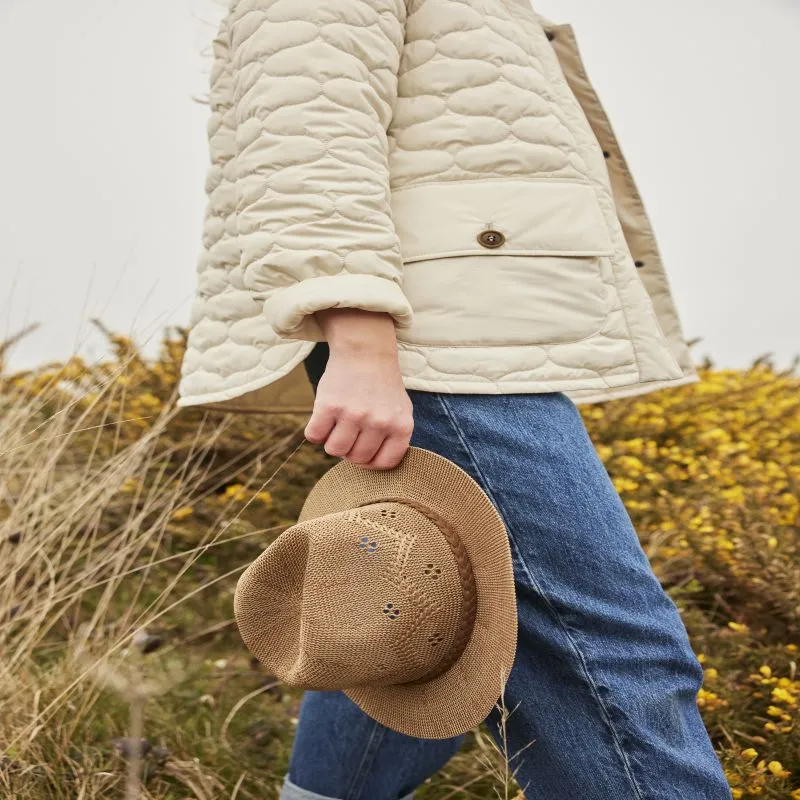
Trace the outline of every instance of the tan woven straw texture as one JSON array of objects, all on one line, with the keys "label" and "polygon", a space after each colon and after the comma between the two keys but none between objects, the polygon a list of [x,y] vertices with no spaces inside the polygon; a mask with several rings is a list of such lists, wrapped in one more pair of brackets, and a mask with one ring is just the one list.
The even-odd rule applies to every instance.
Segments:
[{"label": "tan woven straw texture", "polygon": [[296,525],[288,529],[240,576],[233,605],[239,630],[250,651],[286,683],[304,688],[344,690],[368,715],[396,731],[423,738],[447,738],[471,729],[486,717],[500,695],[515,656],[517,623],[511,556],[506,530],[496,509],[478,484],[453,462],[430,451],[411,446],[400,464],[392,470],[370,470],[343,460],[326,473],[310,492]]}]

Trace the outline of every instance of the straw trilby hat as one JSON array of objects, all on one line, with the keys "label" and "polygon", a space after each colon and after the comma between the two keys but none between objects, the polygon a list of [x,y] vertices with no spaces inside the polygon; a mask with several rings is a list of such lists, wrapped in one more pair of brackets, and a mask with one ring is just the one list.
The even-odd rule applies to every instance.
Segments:
[{"label": "straw trilby hat", "polygon": [[311,488],[297,523],[283,532],[244,572],[237,583],[234,606],[237,625],[248,649],[286,684],[308,689],[343,690],[366,714],[391,729],[420,738],[448,738],[467,731],[485,719],[500,696],[515,656],[517,624],[514,584],[509,544],[503,521],[487,495],[470,476],[450,460],[423,448],[410,447],[399,464],[390,470],[372,470],[342,459]]}]

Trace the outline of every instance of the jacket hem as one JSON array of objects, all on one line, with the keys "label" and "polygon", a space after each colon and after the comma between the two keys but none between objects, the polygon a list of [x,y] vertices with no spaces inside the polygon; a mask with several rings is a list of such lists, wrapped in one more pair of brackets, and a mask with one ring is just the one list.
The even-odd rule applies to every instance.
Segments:
[{"label": "jacket hem", "polygon": [[475,383],[464,381],[448,381],[426,380],[403,377],[405,388],[418,391],[439,392],[446,394],[514,394],[560,392],[570,397],[576,404],[597,402],[648,393],[659,389],[680,386],[698,382],[700,378],[695,372],[675,378],[665,378],[649,381],[641,381],[637,379],[613,386],[601,378],[596,380],[594,386],[590,380],[580,379],[510,381],[499,381]]},{"label": "jacket hem", "polygon": [[[577,405],[597,403],[643,395],[663,389],[674,388],[699,382],[701,378],[693,371],[678,378],[666,378],[643,382],[636,379],[611,386],[606,379],[597,379],[597,385],[587,385],[587,379],[537,380],[482,383],[424,380],[403,376],[405,389],[446,394],[466,394],[483,395],[563,393]],[[291,414],[310,414],[313,409],[313,392],[309,396],[308,402],[290,403],[279,400],[268,403],[260,403],[257,396],[248,402],[246,396],[274,383],[297,368],[313,348],[314,343],[306,342],[299,345],[297,354],[278,372],[272,373],[267,377],[224,391],[180,398],[177,405],[182,408],[195,408],[232,413]]]},{"label": "jacket hem", "polygon": [[[223,390],[197,395],[181,396],[177,402],[177,407],[182,408],[199,407],[207,407],[212,410],[233,411],[240,411],[255,410],[243,404],[234,407],[234,401],[239,400],[245,395],[268,386],[288,374],[305,359],[317,343],[315,341],[298,341],[296,353],[278,370],[272,371],[264,376],[241,385]],[[216,405],[225,403],[223,408]]]},{"label": "jacket hem", "polygon": [[694,373],[682,377],[664,380],[659,380],[618,387],[601,392],[584,395],[580,393],[582,389],[575,392],[565,392],[576,405],[589,404],[644,395],[658,390],[683,386],[700,382],[700,376]]}]

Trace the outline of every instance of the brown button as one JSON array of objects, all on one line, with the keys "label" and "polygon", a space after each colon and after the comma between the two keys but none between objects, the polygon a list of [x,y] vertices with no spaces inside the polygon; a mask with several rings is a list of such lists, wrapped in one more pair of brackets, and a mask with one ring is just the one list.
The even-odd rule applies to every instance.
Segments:
[{"label": "brown button", "polygon": [[505,236],[498,231],[491,229],[482,231],[478,236],[477,240],[483,247],[491,249],[497,248],[501,246],[505,243]]}]

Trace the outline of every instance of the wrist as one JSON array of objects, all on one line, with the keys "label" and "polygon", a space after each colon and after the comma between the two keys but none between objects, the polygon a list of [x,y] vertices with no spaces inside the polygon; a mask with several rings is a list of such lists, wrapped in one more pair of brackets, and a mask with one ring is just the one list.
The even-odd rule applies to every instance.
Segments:
[{"label": "wrist", "polygon": [[385,357],[390,356],[396,358],[397,350],[396,334],[394,320],[389,314],[382,312],[375,312],[352,308],[332,308],[316,312],[315,316],[326,337],[331,354]]}]

